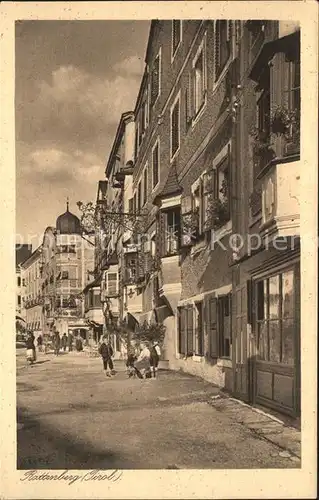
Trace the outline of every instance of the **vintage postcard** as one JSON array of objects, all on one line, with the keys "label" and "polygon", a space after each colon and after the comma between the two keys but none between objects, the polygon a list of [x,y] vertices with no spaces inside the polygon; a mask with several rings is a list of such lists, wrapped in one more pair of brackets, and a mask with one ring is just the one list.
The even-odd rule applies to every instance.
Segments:
[{"label": "vintage postcard", "polygon": [[316,498],[317,211],[318,127],[318,3],[310,1],[252,2],[122,2],[16,2],[1,5],[1,167],[1,354],[1,498],[136,498]]}]

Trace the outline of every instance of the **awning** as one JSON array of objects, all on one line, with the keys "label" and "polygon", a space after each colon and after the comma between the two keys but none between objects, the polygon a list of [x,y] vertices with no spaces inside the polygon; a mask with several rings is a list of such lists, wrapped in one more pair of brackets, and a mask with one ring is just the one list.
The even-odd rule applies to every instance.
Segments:
[{"label": "awning", "polygon": [[128,328],[132,331],[135,331],[135,328],[139,325],[139,321],[138,320],[133,314],[128,312],[127,315],[127,324]]},{"label": "awning", "polygon": [[27,322],[21,317],[17,315],[16,314],[16,319],[17,321],[21,321],[25,323]]},{"label": "awning", "polygon": [[163,323],[166,318],[172,316],[174,316],[172,311],[170,307],[167,305],[162,305],[162,306],[155,308],[156,316],[157,323]]}]

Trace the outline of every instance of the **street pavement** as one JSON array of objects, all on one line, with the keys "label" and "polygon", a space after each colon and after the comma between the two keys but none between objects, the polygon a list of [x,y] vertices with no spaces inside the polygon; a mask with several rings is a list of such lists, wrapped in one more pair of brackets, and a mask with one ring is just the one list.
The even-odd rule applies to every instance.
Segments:
[{"label": "street pavement", "polygon": [[[32,366],[25,365],[25,349],[18,349],[17,354],[17,469],[173,469],[292,468],[301,467],[297,449],[286,447],[284,441],[273,442],[267,438],[267,432],[274,427],[274,422],[261,415],[255,418],[256,412],[233,401],[219,398],[219,389],[201,379],[178,372],[160,370],[158,380],[128,379],[123,361],[115,362],[116,375],[110,380],[104,376],[101,359],[89,357],[85,352],[65,353],[55,358],[52,354],[40,354],[36,363]],[[281,433],[274,430],[273,435]],[[266,433],[260,432],[265,427]]]}]

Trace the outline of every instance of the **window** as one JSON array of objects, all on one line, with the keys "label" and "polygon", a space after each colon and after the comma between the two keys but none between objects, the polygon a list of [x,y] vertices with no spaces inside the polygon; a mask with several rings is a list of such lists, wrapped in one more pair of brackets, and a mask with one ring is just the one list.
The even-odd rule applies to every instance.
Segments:
[{"label": "window", "polygon": [[206,85],[205,62],[205,56],[204,45],[202,44],[197,55],[193,62],[193,81],[194,109],[196,115],[201,109],[205,102],[206,90]]},{"label": "window", "polygon": [[20,287],[21,287],[21,278],[19,275],[17,278],[17,286]]},{"label": "window", "polygon": [[106,284],[107,294],[109,296],[115,296],[117,295],[118,285],[118,278],[117,273],[112,273],[110,272],[106,274],[106,278],[107,282]]},{"label": "window", "polygon": [[141,182],[140,180],[138,184],[137,201],[137,212],[140,213],[142,204],[142,191]]},{"label": "window", "polygon": [[178,96],[176,100],[171,109],[170,124],[170,135],[171,155],[171,160],[175,156],[180,146],[180,97]]},{"label": "window", "polygon": [[151,73],[151,106],[155,106],[154,105],[160,93],[160,71],[161,61],[160,52],[155,59],[153,65],[153,67]]},{"label": "window", "polygon": [[137,159],[138,155],[139,148],[138,141],[138,136],[139,132],[138,127],[139,129],[139,124],[137,120],[135,123],[135,159]]},{"label": "window", "polygon": [[188,77],[188,81],[186,85],[185,92],[185,101],[184,99],[185,105],[185,126],[186,130],[188,129],[192,122],[193,113],[192,108],[192,73],[189,73]]},{"label": "window", "polygon": [[185,306],[179,308],[178,329],[178,349],[179,353],[188,356],[192,356],[194,353],[194,331],[193,318],[194,320],[193,311],[193,306]]},{"label": "window", "polygon": [[259,44],[264,38],[264,36],[265,22],[260,20],[249,20],[251,21],[247,21],[247,25],[249,32],[249,42],[251,50],[254,46],[259,45]]},{"label": "window", "polygon": [[295,328],[295,273],[294,269],[289,269],[279,274],[274,275],[257,282],[255,286],[255,290],[257,303],[257,342],[259,360],[292,365],[294,362],[294,350]]},{"label": "window", "polygon": [[167,256],[171,255],[175,255],[179,252],[180,238],[180,227],[181,223],[180,216],[180,208],[174,208],[164,213],[166,225],[165,223],[165,233],[164,237],[165,243],[164,255]]},{"label": "window", "polygon": [[179,46],[181,41],[182,31],[181,32],[182,25],[182,21],[180,20],[172,20],[172,57],[173,59]]},{"label": "window", "polygon": [[69,277],[69,272],[67,271],[62,271],[61,276],[61,278],[62,280],[70,278]]},{"label": "window", "polygon": [[293,60],[288,62],[288,71],[287,94],[288,108],[292,118],[289,133],[290,137],[287,141],[286,148],[286,153],[297,153],[300,149],[300,57],[299,55]]},{"label": "window", "polygon": [[232,296],[230,294],[216,298],[210,298],[207,305],[208,313],[208,322],[207,324],[209,340],[209,350],[211,358],[231,358],[232,352],[232,323],[231,319],[232,313]]},{"label": "window", "polygon": [[134,213],[133,200],[133,198],[130,198],[128,201],[128,211],[130,214]]},{"label": "window", "polygon": [[26,285],[26,280],[24,279],[22,279],[22,286],[25,287]]},{"label": "window", "polygon": [[143,205],[147,202],[148,186],[148,167],[147,164],[144,170],[143,179]]},{"label": "window", "polygon": [[17,297],[18,301],[18,306],[22,305],[21,304],[21,295],[18,295],[18,299]]},{"label": "window", "polygon": [[231,40],[232,22],[225,20],[217,20],[215,26],[215,81],[217,81],[230,57],[231,53]]},{"label": "window", "polygon": [[203,306],[203,302],[199,302],[195,304],[196,319],[195,338],[195,354],[201,356],[204,354],[204,325]]},{"label": "window", "polygon": [[229,188],[229,166],[230,158],[228,154],[216,167],[216,181],[215,186],[216,190],[215,194],[215,198],[219,203],[222,208],[224,213],[223,220],[225,223],[230,217],[230,211]]},{"label": "window", "polygon": [[159,175],[160,155],[159,142],[157,141],[152,151],[152,188],[154,189],[157,185],[159,181]]}]

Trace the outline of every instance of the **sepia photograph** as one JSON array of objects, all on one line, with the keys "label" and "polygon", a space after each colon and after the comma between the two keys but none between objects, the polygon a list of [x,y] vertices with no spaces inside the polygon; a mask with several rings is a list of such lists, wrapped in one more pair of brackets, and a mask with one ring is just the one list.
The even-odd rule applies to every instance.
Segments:
[{"label": "sepia photograph", "polygon": [[57,483],[70,486],[120,483],[128,471],[200,470],[299,471],[303,468],[302,345],[302,258],[305,242],[302,236],[302,176],[305,169],[302,154],[302,24],[299,17],[282,20],[273,8],[273,18],[209,16],[201,18],[187,16],[111,19],[15,18],[14,26],[15,220],[15,331],[14,335],[16,431],[15,465],[23,488],[45,482],[51,499]]}]

